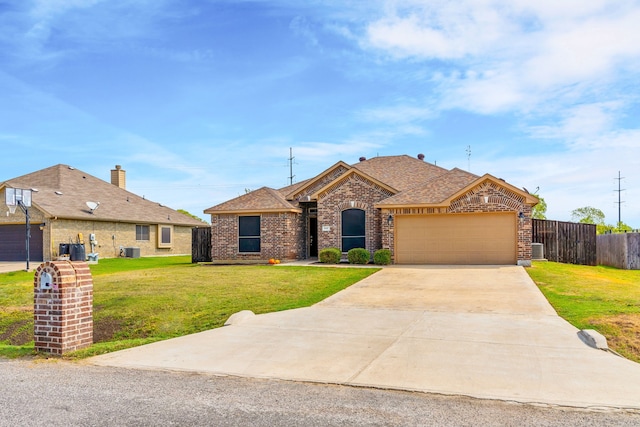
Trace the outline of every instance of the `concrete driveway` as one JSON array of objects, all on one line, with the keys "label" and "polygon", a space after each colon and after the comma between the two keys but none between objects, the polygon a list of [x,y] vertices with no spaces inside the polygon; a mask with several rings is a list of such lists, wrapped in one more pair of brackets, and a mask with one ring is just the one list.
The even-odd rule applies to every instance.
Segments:
[{"label": "concrete driveway", "polygon": [[242,313],[232,317],[230,326],[92,358],[88,361],[93,364],[141,369],[180,370],[214,374],[340,384],[471,396],[481,398],[591,408],[640,408],[640,365],[617,356],[585,345],[577,335],[578,330],[558,317],[522,267],[504,266],[443,267],[439,266],[394,266],[386,268],[343,291],[311,307],[255,316],[250,313]]}]

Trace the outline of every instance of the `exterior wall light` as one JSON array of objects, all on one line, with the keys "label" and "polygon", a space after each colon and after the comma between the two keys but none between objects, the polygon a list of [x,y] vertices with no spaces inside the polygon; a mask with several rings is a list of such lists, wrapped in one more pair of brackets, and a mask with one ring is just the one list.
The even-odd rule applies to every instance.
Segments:
[{"label": "exterior wall light", "polygon": [[387,218],[388,225],[391,226],[393,223],[393,217],[390,213]]}]

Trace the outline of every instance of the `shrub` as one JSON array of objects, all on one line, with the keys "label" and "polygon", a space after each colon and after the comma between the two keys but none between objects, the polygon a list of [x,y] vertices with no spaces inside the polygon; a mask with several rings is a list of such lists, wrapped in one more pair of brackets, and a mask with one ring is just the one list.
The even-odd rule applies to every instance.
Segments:
[{"label": "shrub", "polygon": [[325,248],[319,251],[319,261],[322,263],[338,264],[340,262],[342,254],[341,250],[338,248]]},{"label": "shrub", "polygon": [[350,264],[367,264],[370,259],[370,252],[363,248],[353,248],[347,252],[347,257]]},{"label": "shrub", "polygon": [[388,249],[378,249],[374,254],[374,263],[377,265],[387,265],[391,264],[391,251]]}]

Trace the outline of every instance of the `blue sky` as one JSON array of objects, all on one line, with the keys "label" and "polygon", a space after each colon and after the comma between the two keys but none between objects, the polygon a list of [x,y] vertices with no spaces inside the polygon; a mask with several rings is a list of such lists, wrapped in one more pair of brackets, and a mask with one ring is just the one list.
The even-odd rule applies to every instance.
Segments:
[{"label": "blue sky", "polygon": [[572,209],[594,205],[605,213],[607,223],[617,223],[617,174],[622,172],[622,220],[635,228],[640,227],[640,1],[563,0],[458,0],[353,0],[0,0],[0,181],[60,163],[68,164],[107,181],[116,163],[127,171],[127,189],[146,198],[205,217],[202,210],[263,185],[278,188],[289,184],[289,148],[293,148],[295,182],[313,176],[340,160],[355,164],[361,156],[425,153],[426,160],[447,168],[459,167],[477,174],[491,173],[517,186],[539,191],[547,202],[549,219],[569,220]]}]

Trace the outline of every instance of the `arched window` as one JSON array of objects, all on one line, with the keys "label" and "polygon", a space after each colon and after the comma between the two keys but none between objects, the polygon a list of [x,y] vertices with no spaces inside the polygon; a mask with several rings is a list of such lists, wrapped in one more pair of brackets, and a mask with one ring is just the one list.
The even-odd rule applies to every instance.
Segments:
[{"label": "arched window", "polygon": [[343,211],[342,212],[342,219],[341,223],[342,227],[342,251],[347,252],[353,248],[365,248],[365,211],[360,209],[348,209]]}]

